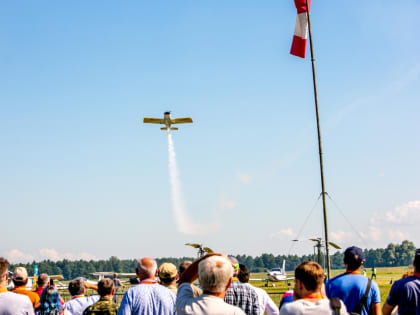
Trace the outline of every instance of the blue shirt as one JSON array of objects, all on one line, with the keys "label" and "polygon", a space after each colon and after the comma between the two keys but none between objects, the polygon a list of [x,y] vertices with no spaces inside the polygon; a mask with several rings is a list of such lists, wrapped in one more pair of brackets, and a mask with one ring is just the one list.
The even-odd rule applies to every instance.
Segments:
[{"label": "blue shirt", "polygon": [[156,283],[154,284],[141,284],[131,288],[126,292],[121,303],[118,315],[139,314],[152,315],[150,314],[163,315],[174,315],[176,311],[175,305],[176,297],[169,289]]},{"label": "blue shirt", "polygon": [[[328,281],[326,285],[326,293],[329,298],[336,297],[340,298],[344,303],[348,311],[351,313],[360,302],[365,293],[367,286],[368,282],[368,278],[360,274],[344,274],[336,277]],[[381,302],[379,289],[376,283],[372,280],[371,288],[369,292],[366,305],[363,306],[361,314],[366,315],[369,313],[370,308],[371,304],[375,304]]]},{"label": "blue shirt", "polygon": [[392,306],[398,305],[398,315],[413,314],[420,315],[420,277],[415,276],[411,276],[406,278],[399,280],[395,282],[391,289],[388,297],[386,303]]}]

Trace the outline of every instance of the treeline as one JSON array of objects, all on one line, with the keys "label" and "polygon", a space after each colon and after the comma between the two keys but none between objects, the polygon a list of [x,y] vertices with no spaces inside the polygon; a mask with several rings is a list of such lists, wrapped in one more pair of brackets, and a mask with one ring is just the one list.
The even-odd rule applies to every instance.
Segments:
[{"label": "treeline", "polygon": [[[371,268],[372,266],[381,267],[408,266],[412,264],[416,248],[413,242],[406,240],[399,244],[390,243],[386,248],[372,249],[364,249],[366,259],[365,268]],[[301,262],[312,260],[316,262],[318,258],[313,255],[305,255],[301,256],[293,255],[281,255],[275,256],[271,254],[262,254],[262,255],[254,258],[250,256],[242,255],[237,256],[238,260],[242,263],[246,265],[254,272],[262,271],[276,267],[281,267],[284,259],[286,261],[286,270],[294,270]],[[342,251],[338,251],[330,256],[331,269],[343,269],[344,267],[343,261],[344,255],[344,248]],[[322,254],[321,259],[321,264],[324,264],[325,257]]]},{"label": "treeline", "polygon": [[[135,272],[135,268],[137,263],[137,259],[125,259],[121,260],[114,256],[106,260],[92,261],[94,260],[86,261],[82,260],[72,261],[64,259],[56,262],[48,260],[18,265],[27,267],[28,273],[33,274],[34,265],[38,265],[39,273],[60,274],[67,280],[79,277],[92,278],[91,273],[102,271],[122,272],[127,273]],[[366,262],[364,267],[371,268],[372,266],[381,267],[404,266],[411,265],[413,260],[416,248],[413,242],[405,240],[400,244],[389,244],[385,249],[365,249]],[[276,267],[282,266],[283,260],[286,260],[286,270],[293,270],[296,266],[305,261],[317,259],[312,255],[305,255],[301,256],[293,255],[281,255],[275,256],[271,254],[263,254],[260,256],[255,257],[244,255],[236,255],[239,262],[248,266],[252,272],[259,272]],[[344,251],[337,251],[330,259],[332,269],[339,269],[344,268],[343,261]],[[183,257],[181,258],[156,258],[158,265],[164,262],[171,262],[178,266],[183,260],[195,260],[191,257]],[[17,265],[12,265],[9,270],[13,270]]]}]

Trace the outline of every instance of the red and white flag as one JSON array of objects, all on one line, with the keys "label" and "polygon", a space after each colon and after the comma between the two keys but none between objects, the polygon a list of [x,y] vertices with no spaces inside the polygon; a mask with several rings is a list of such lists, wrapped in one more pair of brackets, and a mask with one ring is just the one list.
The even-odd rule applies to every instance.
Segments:
[{"label": "red and white flag", "polygon": [[307,35],[308,25],[308,19],[307,14],[310,10],[310,0],[307,0],[308,8],[306,4],[306,0],[298,0],[294,0],[297,11],[297,15],[295,28],[293,40],[291,49],[290,54],[303,58],[305,58],[306,50]]}]

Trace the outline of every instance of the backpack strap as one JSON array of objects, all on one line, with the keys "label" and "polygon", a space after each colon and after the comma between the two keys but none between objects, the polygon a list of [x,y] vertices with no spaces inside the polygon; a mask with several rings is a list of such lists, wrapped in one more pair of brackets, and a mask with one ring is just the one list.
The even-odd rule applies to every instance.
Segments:
[{"label": "backpack strap", "polygon": [[339,298],[335,297],[329,299],[330,303],[330,306],[332,310],[333,310],[335,315],[340,315],[341,304],[341,300]]},{"label": "backpack strap", "polygon": [[366,289],[364,294],[360,301],[360,303],[354,308],[353,313],[361,314],[362,312],[363,307],[364,305],[367,309],[367,305],[366,305],[372,282],[371,278],[370,280],[369,278],[368,281]]}]

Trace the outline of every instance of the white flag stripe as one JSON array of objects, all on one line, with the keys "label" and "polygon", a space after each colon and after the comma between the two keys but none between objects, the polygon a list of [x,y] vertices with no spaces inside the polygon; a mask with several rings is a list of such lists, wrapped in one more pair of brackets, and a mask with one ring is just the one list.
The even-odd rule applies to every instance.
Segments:
[{"label": "white flag stripe", "polygon": [[305,12],[301,12],[303,13],[297,14],[296,19],[296,23],[295,28],[294,35],[302,38],[303,39],[307,39],[308,22],[307,17],[307,13]]}]

